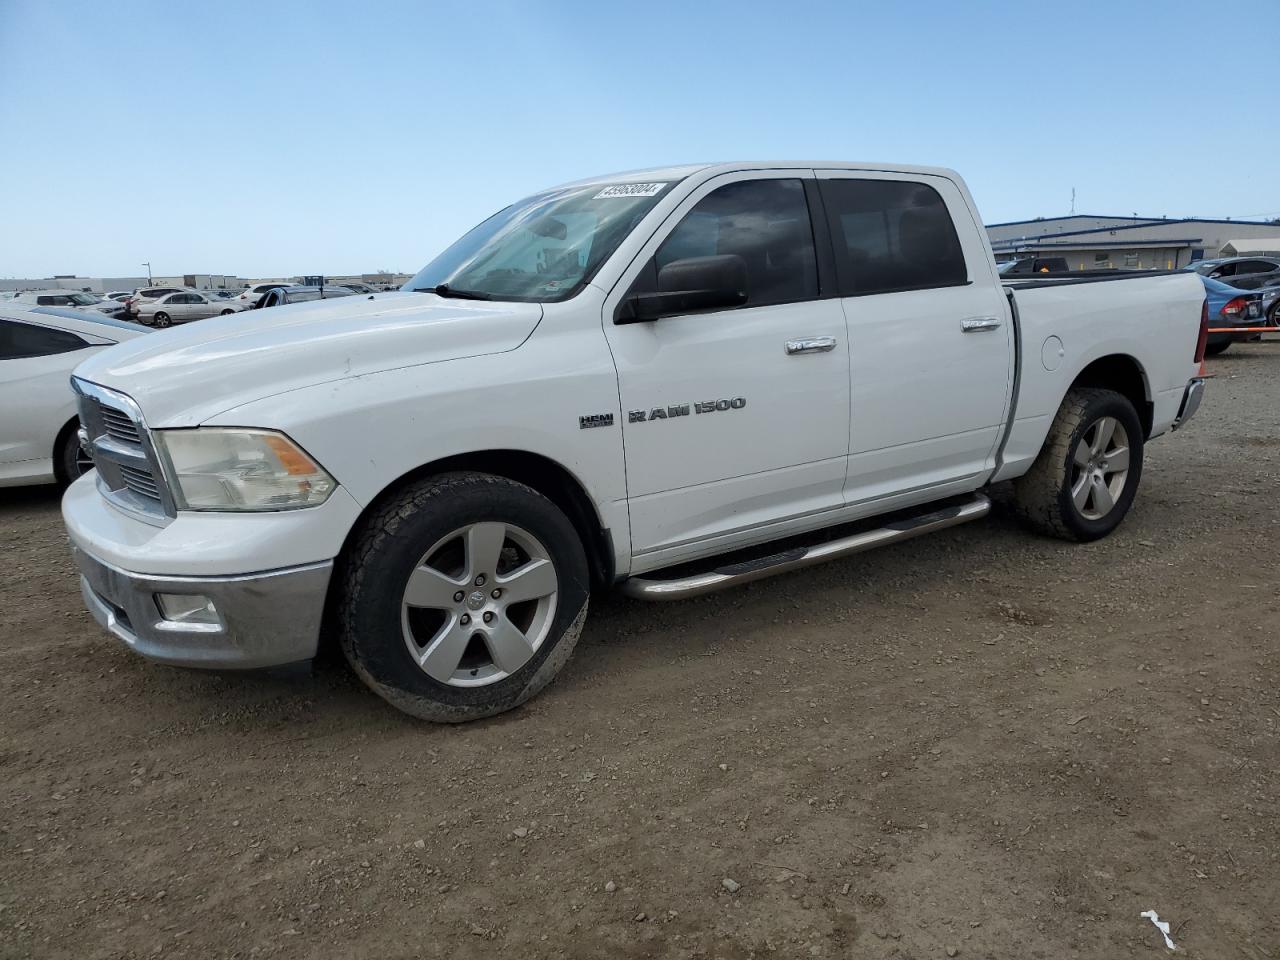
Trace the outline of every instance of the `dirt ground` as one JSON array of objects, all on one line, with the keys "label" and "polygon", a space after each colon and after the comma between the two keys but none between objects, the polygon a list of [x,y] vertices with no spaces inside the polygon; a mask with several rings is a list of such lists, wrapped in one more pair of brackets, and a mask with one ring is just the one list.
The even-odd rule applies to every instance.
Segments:
[{"label": "dirt ground", "polygon": [[52,490],[0,491],[5,567],[0,597],[0,957],[857,957],[1113,958],[1167,953],[1145,909],[1171,921],[1180,952],[1191,958],[1280,958],[1280,705],[1277,634],[1280,623],[1280,343],[1238,346],[1214,361],[1206,407],[1186,430],[1153,443],[1134,514],[1113,538],[1077,547],[1025,534],[1005,512],[947,533],[704,599],[662,606],[598,598],[574,662],[542,698],[500,719],[449,729],[401,718],[335,662],[307,677],[219,676],[153,666],[131,655],[83,613]]}]

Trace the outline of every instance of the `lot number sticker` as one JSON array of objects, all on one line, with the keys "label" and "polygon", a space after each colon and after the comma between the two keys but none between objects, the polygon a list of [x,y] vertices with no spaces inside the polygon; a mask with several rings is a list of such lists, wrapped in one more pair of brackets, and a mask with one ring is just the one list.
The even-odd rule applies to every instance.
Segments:
[{"label": "lot number sticker", "polygon": [[651,197],[656,195],[667,185],[664,181],[660,183],[643,183],[617,184],[606,187],[596,194],[592,199],[619,198]]}]

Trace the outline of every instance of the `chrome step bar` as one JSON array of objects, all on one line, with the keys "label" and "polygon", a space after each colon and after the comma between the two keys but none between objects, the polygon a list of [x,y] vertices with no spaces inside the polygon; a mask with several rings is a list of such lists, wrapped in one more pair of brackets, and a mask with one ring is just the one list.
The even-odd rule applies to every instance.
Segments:
[{"label": "chrome step bar", "polygon": [[807,547],[800,546],[757,559],[726,565],[707,572],[670,580],[633,577],[622,582],[618,589],[627,597],[652,601],[682,600],[851,555],[941,530],[984,517],[990,512],[991,502],[985,495],[977,494],[972,501],[936,510],[890,523],[885,526]]}]

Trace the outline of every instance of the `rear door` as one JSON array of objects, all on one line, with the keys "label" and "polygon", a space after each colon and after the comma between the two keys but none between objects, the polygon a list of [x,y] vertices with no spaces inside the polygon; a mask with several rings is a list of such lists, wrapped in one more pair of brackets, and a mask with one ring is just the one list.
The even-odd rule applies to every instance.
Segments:
[{"label": "rear door", "polygon": [[[844,315],[833,291],[820,291],[814,231],[808,201],[814,183],[812,171],[756,171],[720,176],[694,190],[645,246],[606,302],[604,328],[618,372],[633,553],[638,571],[715,550],[841,507],[848,439],[848,358]],[[746,265],[748,298],[742,306],[669,316],[642,322],[618,322],[616,309],[628,294],[655,290],[657,271],[679,259],[729,255],[742,258]]]},{"label": "rear door", "polygon": [[974,488],[991,468],[1012,391],[1013,342],[1003,290],[995,278],[988,251],[961,190],[949,179],[934,176],[846,171],[819,171],[820,191],[829,224],[842,303],[849,328],[851,397],[849,470],[845,496],[851,505],[892,499],[896,503],[916,502]]}]

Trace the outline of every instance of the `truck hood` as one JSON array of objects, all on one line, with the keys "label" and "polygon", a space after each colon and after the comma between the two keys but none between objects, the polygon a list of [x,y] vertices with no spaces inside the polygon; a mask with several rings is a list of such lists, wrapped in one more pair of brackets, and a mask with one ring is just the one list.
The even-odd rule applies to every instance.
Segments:
[{"label": "truck hood", "polygon": [[393,293],[357,296],[242,312],[160,331],[103,350],[77,367],[75,376],[127,394],[137,402],[150,427],[194,426],[229,408],[303,387],[404,367],[508,351],[518,347],[533,331],[543,315],[540,304],[448,300],[431,293]]}]

